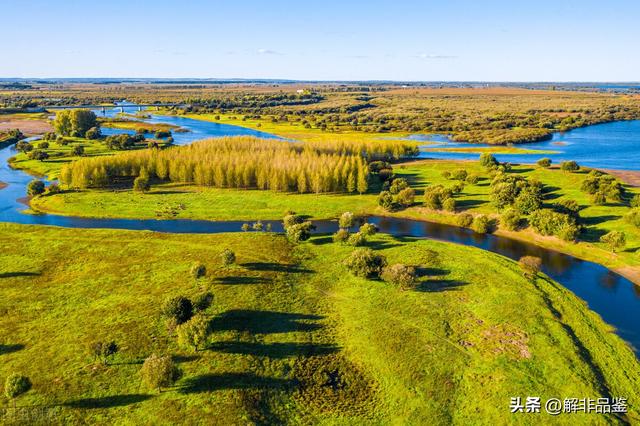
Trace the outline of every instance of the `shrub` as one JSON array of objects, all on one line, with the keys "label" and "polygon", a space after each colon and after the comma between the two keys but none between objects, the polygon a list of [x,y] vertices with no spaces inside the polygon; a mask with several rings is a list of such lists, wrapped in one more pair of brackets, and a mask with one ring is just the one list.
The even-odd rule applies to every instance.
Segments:
[{"label": "shrub", "polygon": [[308,240],[311,235],[311,231],[316,227],[309,221],[293,225],[286,228],[286,234],[289,240],[296,243]]},{"label": "shrub", "polygon": [[451,178],[451,172],[447,170],[445,170],[441,172],[441,176],[447,180]]},{"label": "shrub", "polygon": [[101,360],[104,364],[108,364],[108,358],[114,355],[119,349],[115,341],[108,341],[104,342],[100,341],[96,341],[90,345],[90,351],[95,360]]},{"label": "shrub", "polygon": [[377,225],[369,223],[365,223],[360,226],[359,231],[362,235],[368,236],[372,236],[376,234],[378,231]]},{"label": "shrub", "polygon": [[49,154],[47,152],[37,149],[28,153],[28,158],[34,160],[43,161],[49,158]]},{"label": "shrub", "polygon": [[49,195],[53,195],[58,194],[62,191],[57,183],[51,183],[47,188],[47,194]]},{"label": "shrub", "polygon": [[556,235],[561,239],[565,241],[572,242],[576,241],[580,232],[580,227],[575,224],[563,224],[559,229]]},{"label": "shrub", "polygon": [[456,201],[452,198],[446,198],[442,204],[443,209],[450,212],[455,212],[456,208]]},{"label": "shrub", "polygon": [[559,201],[554,204],[554,208],[557,212],[569,215],[570,216],[577,220],[579,217],[579,212],[580,208],[578,204],[575,200],[568,199],[564,199]]},{"label": "shrub", "polygon": [[500,220],[501,225],[507,230],[514,231],[518,229],[520,225],[521,221],[521,215],[517,210],[513,209],[507,209],[502,213]]},{"label": "shrub", "polygon": [[539,233],[546,236],[553,235],[557,236],[565,240],[572,241],[579,232],[579,227],[576,226],[575,220],[571,216],[548,209],[541,209],[532,213],[529,218],[530,225]]},{"label": "shrub", "polygon": [[167,299],[163,305],[162,312],[165,317],[175,320],[177,324],[181,324],[189,320],[193,315],[193,306],[191,301],[187,298],[183,296],[178,296]]},{"label": "shrub", "polygon": [[471,228],[474,232],[483,234],[490,232],[491,222],[488,216],[483,215],[479,215],[474,218],[472,223]]},{"label": "shrub", "polygon": [[467,171],[464,169],[458,169],[453,171],[451,176],[452,176],[453,179],[461,181],[465,181],[468,175]]},{"label": "shrub", "polygon": [[519,259],[519,265],[522,271],[524,276],[529,279],[535,278],[540,271],[542,263],[542,261],[539,257],[531,256],[524,256]]},{"label": "shrub", "polygon": [[133,189],[135,192],[139,192],[143,193],[149,191],[150,189],[149,179],[146,177],[142,176],[138,176],[134,181],[133,185]]},{"label": "shrub", "polygon": [[364,245],[366,242],[366,237],[362,234],[360,232],[356,232],[349,236],[347,242],[350,245],[356,247]]},{"label": "shrub", "polygon": [[393,209],[394,205],[394,202],[392,194],[388,191],[382,191],[379,195],[377,199],[378,205],[382,207],[384,209],[388,211]]},{"label": "shrub", "polygon": [[160,356],[153,354],[145,360],[141,369],[141,375],[144,383],[151,389],[156,389],[160,392],[163,387],[167,387],[172,385],[181,377],[182,373],[170,356]]},{"label": "shrub", "polygon": [[520,192],[520,194],[514,199],[514,207],[522,214],[526,215],[532,213],[532,212],[541,208],[542,203],[540,195],[535,189],[530,188],[526,188]]},{"label": "shrub", "polygon": [[193,303],[193,307],[198,311],[204,311],[212,305],[214,297],[213,293],[209,292],[205,292],[200,294],[194,299]]},{"label": "shrub", "polygon": [[40,180],[34,179],[28,184],[27,189],[27,194],[30,196],[35,196],[43,194],[45,190],[45,183]]},{"label": "shrub", "polygon": [[568,171],[572,172],[577,171],[581,168],[580,167],[577,162],[573,161],[564,161],[566,162],[562,162],[560,166],[562,171]]},{"label": "shrub", "polygon": [[465,186],[463,182],[459,182],[452,185],[451,189],[453,193],[457,194],[461,193],[464,189]]},{"label": "shrub", "polygon": [[629,223],[639,228],[640,228],[640,209],[638,208],[634,208],[625,215],[625,220]]},{"label": "shrub", "polygon": [[466,182],[472,185],[476,185],[479,182],[480,178],[478,175],[472,174],[467,177]]},{"label": "shrub", "polygon": [[353,251],[350,255],[344,262],[345,266],[356,276],[367,278],[368,277],[378,277],[382,270],[386,265],[386,259],[383,255],[377,254],[372,250],[368,248],[361,248]]},{"label": "shrub", "polygon": [[33,145],[26,141],[20,141],[16,143],[15,148],[19,151],[25,153],[29,152],[33,150]]},{"label": "shrub", "polygon": [[101,133],[99,128],[97,127],[93,127],[86,131],[85,136],[86,139],[93,140],[99,139],[101,137]]},{"label": "shrub", "polygon": [[220,256],[221,262],[224,266],[229,266],[235,263],[236,261],[236,256],[234,252],[230,249],[226,248],[221,252]]},{"label": "shrub", "polygon": [[637,194],[633,196],[630,201],[630,206],[633,207],[640,207],[640,194]]},{"label": "shrub", "polygon": [[209,331],[209,323],[204,315],[198,314],[188,321],[178,326],[176,330],[179,345],[186,347],[193,348],[196,352],[199,346],[205,342]]},{"label": "shrub", "polygon": [[389,188],[389,191],[393,194],[397,194],[401,191],[407,188],[409,188],[409,184],[405,178],[397,178],[392,180],[392,182]]},{"label": "shrub", "polygon": [[14,400],[14,409],[15,407],[15,398],[27,392],[32,388],[32,384],[29,378],[25,376],[15,373],[14,373],[6,378],[4,388],[4,392],[6,397]]},{"label": "shrub", "polygon": [[264,227],[262,222],[259,220],[254,223],[253,222],[252,229],[255,231],[262,231]]},{"label": "shrub", "polygon": [[415,193],[414,189],[410,188],[405,188],[398,192],[395,198],[395,203],[403,207],[409,207],[414,203],[415,199]]},{"label": "shrub", "polygon": [[488,153],[482,153],[480,156],[480,163],[483,167],[488,168],[492,168],[498,165],[499,164],[498,162],[492,154]]},{"label": "shrub", "polygon": [[594,205],[602,205],[606,204],[607,199],[605,193],[602,191],[596,191],[592,196],[591,200]]},{"label": "shrub", "polygon": [[74,156],[83,156],[85,151],[83,146],[81,145],[76,145],[75,147],[74,145],[72,152]]},{"label": "shrub", "polygon": [[206,266],[200,263],[197,263],[192,266],[191,270],[191,274],[194,278],[198,279],[205,276],[206,274]]},{"label": "shrub", "polygon": [[49,143],[47,141],[43,141],[38,144],[38,149],[48,149],[49,147]]},{"label": "shrub", "polygon": [[340,216],[339,221],[339,227],[342,228],[348,229],[354,226],[355,220],[353,213],[349,212],[345,212]]},{"label": "shrub", "polygon": [[538,166],[543,168],[547,168],[551,166],[552,160],[548,158],[543,158],[539,160],[538,159],[537,164]]},{"label": "shrub", "polygon": [[441,185],[433,185],[425,188],[424,199],[424,203],[426,207],[433,209],[441,209],[445,200],[452,197],[452,189],[445,188]]},{"label": "shrub", "polygon": [[467,213],[462,213],[457,215],[456,216],[456,225],[462,227],[470,227],[473,222],[473,217],[471,214]]},{"label": "shrub", "polygon": [[304,219],[300,216],[296,214],[294,213],[296,212],[289,212],[284,216],[283,221],[283,226],[285,230],[289,227],[293,225],[300,224],[304,222]]},{"label": "shrub", "polygon": [[600,237],[600,242],[601,242],[607,245],[611,251],[615,252],[623,249],[626,245],[626,236],[623,232],[619,231],[612,231]]},{"label": "shrub", "polygon": [[395,264],[383,268],[381,275],[381,277],[384,281],[397,286],[402,290],[407,290],[415,288],[418,283],[417,274],[415,268],[401,264]]},{"label": "shrub", "polygon": [[337,232],[333,234],[332,238],[333,242],[339,243],[337,242],[343,243],[347,241],[350,235],[348,230],[344,229],[345,228],[339,228]]},{"label": "shrub", "polygon": [[156,139],[160,139],[167,138],[172,136],[170,131],[167,131],[159,130],[157,131],[156,131],[154,136]]}]

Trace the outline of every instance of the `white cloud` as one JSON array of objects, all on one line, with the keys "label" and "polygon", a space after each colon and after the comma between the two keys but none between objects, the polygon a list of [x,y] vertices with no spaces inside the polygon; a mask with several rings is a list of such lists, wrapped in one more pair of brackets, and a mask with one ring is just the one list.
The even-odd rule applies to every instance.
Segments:
[{"label": "white cloud", "polygon": [[262,48],[257,50],[257,54],[262,55],[282,55],[282,53],[272,50],[268,49],[264,49]]},{"label": "white cloud", "polygon": [[452,55],[432,54],[422,53],[417,54],[419,55],[414,56],[421,59],[453,59],[458,57],[454,55]]}]

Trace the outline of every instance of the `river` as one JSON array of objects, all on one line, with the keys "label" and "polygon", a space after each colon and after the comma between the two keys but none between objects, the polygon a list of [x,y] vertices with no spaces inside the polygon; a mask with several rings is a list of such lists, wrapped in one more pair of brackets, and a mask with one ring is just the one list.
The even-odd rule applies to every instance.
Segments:
[{"label": "river", "polygon": [[[632,282],[600,265],[530,244],[502,237],[477,234],[469,230],[441,224],[406,219],[371,216],[367,220],[379,226],[381,232],[401,237],[429,238],[472,246],[493,252],[516,260],[525,255],[539,256],[543,261],[543,271],[582,299],[608,323],[616,327],[618,334],[635,348],[640,348],[640,288],[635,286]],[[25,208],[26,185],[33,177],[24,172],[9,168],[7,160],[16,154],[12,146],[0,150],[0,181],[8,184],[6,188],[0,190],[0,221],[36,225],[49,225],[73,228],[106,228],[178,233],[207,233],[240,232],[241,221],[211,221],[176,219],[171,220],[115,219],[97,219],[62,216],[50,214],[32,215],[21,213]],[[273,135],[241,127],[214,123],[182,117],[152,115],[147,121],[175,125],[190,131],[186,132],[174,132],[175,144],[187,144],[206,137],[237,135],[250,135],[274,139]],[[337,228],[336,221],[315,221],[319,233],[334,232]],[[273,231],[282,232],[282,224],[278,221],[262,221],[272,224]],[[105,133],[120,132],[113,129],[104,129]],[[137,109],[130,106],[132,113]]]}]

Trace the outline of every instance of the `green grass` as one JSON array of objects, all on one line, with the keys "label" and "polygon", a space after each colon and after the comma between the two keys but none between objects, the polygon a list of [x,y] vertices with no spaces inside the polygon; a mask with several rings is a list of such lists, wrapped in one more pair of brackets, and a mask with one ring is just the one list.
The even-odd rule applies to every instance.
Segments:
[{"label": "green grass", "polygon": [[[59,423],[142,424],[196,423],[239,424],[255,423],[390,424],[470,424],[478,421],[540,423],[545,415],[514,418],[508,413],[510,396],[597,397],[605,393],[629,397],[632,419],[638,419],[636,407],[640,374],[634,354],[595,313],[559,285],[544,278],[528,283],[512,261],[481,250],[435,241],[398,240],[379,235],[368,244],[388,257],[390,263],[401,262],[425,267],[419,291],[401,291],[386,283],[351,277],[341,263],[353,248],[327,242],[323,235],[294,247],[281,236],[267,234],[173,235],[146,232],[66,229],[0,224],[0,284],[3,296],[0,302],[1,381],[11,372],[22,372],[34,381],[34,389],[18,400],[18,406],[51,406]],[[160,304],[166,297],[182,294],[192,297],[208,289],[216,295],[208,314],[214,327],[204,351],[192,352],[179,348],[159,315]],[[185,374],[176,386],[159,394],[139,384],[140,361],[153,352],[176,355]],[[95,365],[85,348],[94,339],[115,339],[122,349],[108,366]],[[238,265],[228,268],[220,266],[217,255],[227,246],[237,252]],[[554,419],[558,424],[605,421],[603,417],[578,414]],[[193,262],[204,262],[208,271],[205,279],[196,280],[188,273]],[[328,377],[339,378],[345,386],[327,386]],[[0,405],[11,406],[2,395]]]}]

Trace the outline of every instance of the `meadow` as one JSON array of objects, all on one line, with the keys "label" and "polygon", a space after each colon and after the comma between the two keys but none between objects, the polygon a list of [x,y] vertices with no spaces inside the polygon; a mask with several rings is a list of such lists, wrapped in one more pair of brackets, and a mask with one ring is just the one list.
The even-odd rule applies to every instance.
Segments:
[{"label": "meadow", "polygon": [[[640,376],[635,355],[602,320],[569,292],[547,278],[525,279],[515,262],[480,250],[437,241],[396,239],[380,234],[366,244],[393,263],[401,262],[419,267],[421,280],[416,290],[401,290],[388,283],[351,276],[341,261],[354,249],[321,235],[295,246],[282,236],[266,233],[203,235],[176,235],[145,232],[67,229],[0,224],[0,284],[3,290],[0,323],[0,379],[16,371],[31,377],[33,389],[18,399],[19,410],[44,409],[57,422],[169,424],[179,422],[218,424],[274,423],[375,424],[395,422],[417,424],[471,424],[481,418],[501,423],[512,419],[508,403],[512,396],[628,396],[630,405],[629,422],[639,419],[635,404]],[[207,291],[213,293],[213,304],[204,311],[212,330],[197,352],[180,346],[160,314],[162,302],[171,296],[194,297]],[[176,384],[159,392],[141,384],[139,373],[143,359],[153,353],[173,355],[184,375]],[[87,347],[96,340],[115,340],[120,350],[105,364],[94,359]],[[553,418],[558,425],[594,420],[593,415],[578,414]],[[236,252],[235,265],[221,265],[220,252],[226,248]],[[206,276],[196,279],[190,271],[195,262],[206,266]],[[604,423],[621,423],[620,418],[597,416]],[[11,409],[7,409],[2,422],[11,423]],[[3,395],[1,404],[11,407]]]}]

